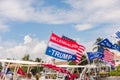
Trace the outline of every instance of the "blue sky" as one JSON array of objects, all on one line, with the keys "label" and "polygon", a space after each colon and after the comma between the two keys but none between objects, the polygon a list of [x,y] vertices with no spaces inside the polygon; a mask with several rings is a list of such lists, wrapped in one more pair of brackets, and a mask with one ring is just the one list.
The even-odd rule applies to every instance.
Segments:
[{"label": "blue sky", "polygon": [[[60,36],[64,35],[71,38],[76,40],[79,43],[85,46],[86,47],[86,51],[91,51],[93,47],[93,45],[95,41],[98,37],[108,38],[115,42],[113,38],[109,37],[113,34],[118,31],[120,31],[120,4],[119,6],[120,2],[119,0],[90,0],[92,1],[86,0],[0,0],[0,51],[0,57],[3,58],[10,58],[21,59],[25,54],[29,53],[31,57],[31,59],[35,59],[33,58],[38,57],[42,58],[44,55],[46,58],[45,53],[46,47],[49,40],[49,39],[51,32],[53,32]],[[46,59],[49,58],[48,56]]]}]

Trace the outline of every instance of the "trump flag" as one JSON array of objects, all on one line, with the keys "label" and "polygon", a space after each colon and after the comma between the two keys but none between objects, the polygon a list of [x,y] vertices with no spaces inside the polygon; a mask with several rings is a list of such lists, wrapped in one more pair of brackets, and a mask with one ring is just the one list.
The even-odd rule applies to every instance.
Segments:
[{"label": "trump flag", "polygon": [[89,61],[93,61],[93,59],[98,58],[100,59],[104,57],[103,53],[99,52],[87,52],[88,57]]},{"label": "trump flag", "polygon": [[46,50],[46,54],[53,57],[64,60],[66,60],[71,61],[69,60],[73,61],[73,60],[77,62],[80,61],[80,60],[82,56],[82,54],[85,49],[85,47],[77,43],[78,42],[68,40],[58,36],[59,35],[57,35],[53,33],[52,33],[49,41],[48,46]]}]

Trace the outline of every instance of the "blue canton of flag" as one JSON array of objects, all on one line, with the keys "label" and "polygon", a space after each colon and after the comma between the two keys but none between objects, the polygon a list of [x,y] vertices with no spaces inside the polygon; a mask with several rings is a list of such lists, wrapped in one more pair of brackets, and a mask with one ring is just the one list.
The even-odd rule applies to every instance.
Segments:
[{"label": "blue canton of flag", "polygon": [[71,42],[76,42],[76,41],[70,38],[63,35],[62,38],[66,40],[73,41]]}]

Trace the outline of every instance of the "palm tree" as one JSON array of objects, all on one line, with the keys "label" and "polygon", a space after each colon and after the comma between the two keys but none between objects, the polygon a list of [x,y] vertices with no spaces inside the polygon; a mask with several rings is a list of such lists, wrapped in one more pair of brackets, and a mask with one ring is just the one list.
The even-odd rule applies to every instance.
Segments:
[{"label": "palm tree", "polygon": [[31,60],[30,59],[30,58],[29,54],[26,54],[22,59],[22,60],[27,61]]},{"label": "palm tree", "polygon": [[40,58],[36,58],[35,61],[36,62],[41,62],[41,59]]},{"label": "palm tree", "polygon": [[104,48],[101,46],[96,44],[98,44],[101,40],[102,42],[103,38],[99,38],[101,37],[97,38],[95,43],[93,44],[96,45],[93,49],[93,51],[96,49],[100,48]]},{"label": "palm tree", "polygon": [[[33,75],[34,75],[39,72],[43,70],[43,67],[39,67],[41,66],[40,65],[32,67],[31,71]],[[37,57],[37,59],[36,57],[34,61],[37,62],[41,62],[41,59]]]},{"label": "palm tree", "polygon": [[79,63],[76,64],[75,62],[71,61],[67,64],[71,65],[84,65],[88,64],[88,63],[87,59],[85,55],[83,55]]},{"label": "palm tree", "polygon": [[84,65],[88,64],[88,61],[86,55],[83,55],[81,59],[81,63],[80,61],[78,65]]},{"label": "palm tree", "polygon": [[[93,52],[96,48],[97,50],[98,52],[98,49],[102,48],[105,49],[105,47],[98,45],[97,45],[99,42],[103,40],[104,39],[100,37],[98,38],[97,38],[95,43],[93,44],[96,45],[93,49]],[[105,62],[100,62],[98,58],[96,58],[96,60],[95,58],[93,62],[97,65],[105,64],[103,63]]]}]

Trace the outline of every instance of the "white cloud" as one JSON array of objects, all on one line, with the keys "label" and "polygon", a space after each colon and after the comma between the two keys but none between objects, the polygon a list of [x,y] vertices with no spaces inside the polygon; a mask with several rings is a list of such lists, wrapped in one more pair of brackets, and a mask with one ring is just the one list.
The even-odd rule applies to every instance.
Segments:
[{"label": "white cloud", "polygon": [[[14,59],[12,58],[17,59],[21,59],[25,54],[29,54],[30,55],[30,59],[33,59],[33,61],[36,57],[41,58],[44,60],[48,60],[43,58],[45,58],[45,52],[47,44],[45,41],[36,39],[34,38],[29,38],[32,39],[29,43],[28,41],[27,44],[24,44],[24,42],[20,43],[16,43],[16,46],[13,41],[13,45],[15,46],[8,47],[4,46],[4,44],[0,46],[0,55],[1,53],[0,57],[3,58],[9,58]],[[1,41],[4,43],[7,43],[3,41]],[[30,35],[25,35],[28,36]],[[29,39],[28,40],[29,42]],[[11,43],[12,45],[12,42]]]},{"label": "white cloud", "polygon": [[35,45],[31,52],[34,57],[38,57],[39,56],[40,57],[41,55],[41,59],[44,55],[45,57],[45,51],[47,46],[45,42],[46,41],[40,41],[39,43]]},{"label": "white cloud", "polygon": [[30,43],[32,40],[32,38],[28,35],[27,34],[24,38],[24,44]]},{"label": "white cloud", "polygon": [[20,5],[18,1],[12,0],[5,0],[7,1],[2,0],[1,2],[0,0],[0,8],[1,14],[5,17],[9,19],[14,19],[12,20],[17,19],[21,20],[22,19],[23,21],[23,17],[25,19],[26,18],[26,14],[24,12],[24,8],[22,11],[22,6],[21,8],[22,4]]},{"label": "white cloud", "polygon": [[12,58],[19,59],[25,55],[27,51],[27,47],[24,45],[17,45],[11,48],[9,48],[6,50],[6,54],[3,55],[8,55],[6,57]]},{"label": "white cloud", "polygon": [[94,27],[90,24],[78,24],[74,27],[79,31],[86,30],[91,28]]},{"label": "white cloud", "polygon": [[90,4],[87,0],[83,1],[85,2],[84,8],[88,10],[101,9],[109,9],[113,7],[114,9],[115,6],[119,6],[117,5],[119,1],[117,0],[112,1],[114,0],[98,0],[100,1],[95,0],[91,0]]},{"label": "white cloud", "polygon": [[100,1],[95,0],[91,0],[90,2],[87,0],[73,0],[75,1],[71,0],[67,0],[66,3],[70,5],[73,9],[70,10],[71,13],[77,12],[73,15],[80,14],[78,15],[80,16],[75,18],[78,19],[78,22],[83,23],[90,23],[99,25],[99,24],[104,23],[108,23],[115,24],[113,23],[119,24],[119,22],[118,22],[120,19],[119,13],[120,11],[119,7],[120,7],[119,5],[120,1],[118,0],[98,0]]},{"label": "white cloud", "polygon": [[4,47],[0,46],[0,50],[4,49],[2,48]]},{"label": "white cloud", "polygon": [[[43,23],[54,24],[59,24],[74,23],[78,23],[76,24],[83,23],[81,24],[88,23],[94,24],[109,23],[115,23],[119,24],[120,17],[119,16],[120,11],[119,6],[120,1],[118,0],[99,0],[101,1],[93,0],[90,1],[86,0],[69,0],[63,1],[64,3],[68,5],[69,9],[66,10],[66,8],[55,7],[54,5],[46,6],[45,5],[45,1],[42,1],[44,0],[38,2],[33,0],[1,0],[0,3],[0,12],[1,10],[0,17],[1,17],[7,20],[12,20],[17,21],[15,20],[22,21],[31,21]],[[33,6],[34,5],[36,6]]]}]

